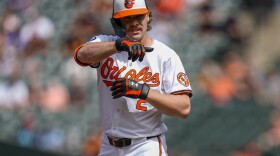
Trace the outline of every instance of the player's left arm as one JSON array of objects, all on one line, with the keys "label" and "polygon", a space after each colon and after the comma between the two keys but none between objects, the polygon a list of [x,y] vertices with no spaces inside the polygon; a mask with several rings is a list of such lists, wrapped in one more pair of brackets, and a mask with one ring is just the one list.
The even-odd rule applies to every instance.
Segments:
[{"label": "player's left arm", "polygon": [[190,112],[191,108],[190,98],[192,95],[192,91],[187,75],[186,75],[182,64],[180,59],[179,59],[178,55],[173,55],[175,56],[169,58],[166,62],[164,66],[163,78],[162,79],[164,94],[157,91],[152,88],[150,88],[148,84],[136,82],[135,80],[124,78],[118,80],[114,82],[112,88],[111,86],[112,95],[114,99],[119,97],[124,96],[132,98],[145,100],[152,105],[161,112],[167,115],[180,118],[187,118]]},{"label": "player's left arm", "polygon": [[[191,91],[185,90],[171,94],[164,94],[152,89],[145,83],[139,83],[134,80],[126,78],[122,78],[112,83],[114,84],[111,88],[113,99],[115,99],[124,96],[131,98],[145,100],[152,105],[161,112],[167,115],[180,118],[187,118],[190,112],[190,96],[192,95]],[[174,94],[178,94],[179,95],[174,95]]]},{"label": "player's left arm", "polygon": [[152,105],[157,109],[164,114],[171,116],[185,119],[186,118],[187,118],[190,113],[191,107],[190,96],[187,94],[181,94],[177,95],[169,94],[163,94],[158,92],[158,91],[151,89],[150,89],[149,93],[146,99],[146,101]]}]

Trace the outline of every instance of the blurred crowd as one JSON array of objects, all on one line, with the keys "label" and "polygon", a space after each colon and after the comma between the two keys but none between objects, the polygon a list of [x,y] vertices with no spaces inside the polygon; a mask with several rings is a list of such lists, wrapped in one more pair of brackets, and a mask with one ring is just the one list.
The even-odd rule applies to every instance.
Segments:
[{"label": "blurred crowd", "polygon": [[[20,121],[16,126],[16,132],[8,139],[22,146],[32,147],[45,150],[75,154],[81,151],[86,155],[97,155],[100,144],[100,133],[98,127],[91,127],[86,137],[79,135],[79,127],[73,127],[66,131],[55,124],[57,119],[40,124],[44,127],[39,127],[37,116],[29,109],[34,109],[50,115],[67,113],[72,107],[77,108],[81,112],[91,105],[97,105],[97,94],[94,89],[96,80],[96,75],[93,69],[79,67],[72,58],[72,53],[77,46],[88,41],[93,36],[99,34],[114,34],[109,20],[112,12],[112,0],[71,0],[59,3],[75,6],[76,10],[72,12],[67,24],[62,29],[58,29],[57,21],[46,14],[38,7],[42,1],[30,0],[4,0],[4,10],[0,19],[0,120],[5,120],[4,113],[10,112],[15,114],[22,113]],[[232,101],[236,100],[243,101],[252,101],[260,105],[271,105],[275,110],[271,115],[271,128],[241,150],[232,152],[232,156],[257,156],[275,147],[280,146],[280,72],[280,56],[271,58],[270,65],[257,64],[253,52],[248,51],[248,47],[252,44],[250,40],[254,33],[269,22],[271,16],[280,11],[280,0],[255,1],[251,0],[244,0],[232,1],[235,7],[231,8],[224,8],[220,5],[227,2],[216,0],[154,0],[148,2],[153,14],[152,29],[149,33],[152,37],[161,41],[176,49],[176,45],[184,46],[184,39],[179,43],[174,43],[178,34],[189,37],[188,49],[204,48],[205,54],[201,56],[195,51],[182,51],[182,48],[177,51],[183,61],[195,59],[190,55],[186,58],[186,53],[196,54],[201,59],[193,64],[199,67],[189,75],[195,92],[199,97],[208,96],[211,100],[212,104],[218,107],[225,107],[232,106]],[[250,27],[244,24],[241,17],[246,15],[252,21]],[[187,70],[192,67],[186,61]],[[192,31],[191,35],[187,34],[188,30]],[[96,114],[99,110],[93,110]]]},{"label": "blurred crowd", "polygon": [[[34,112],[47,113],[45,116],[66,112],[72,107],[77,107],[80,109],[85,109],[86,105],[92,104],[91,99],[91,91],[88,91],[90,84],[94,83],[96,79],[96,75],[87,69],[83,69],[77,66],[74,61],[72,55],[72,48],[77,46],[75,43],[79,44],[81,39],[85,41],[90,38],[90,34],[95,28],[96,23],[88,15],[80,14],[73,22],[72,26],[67,27],[67,39],[64,44],[60,45],[54,42],[57,31],[55,23],[51,18],[41,13],[37,6],[39,2],[32,0],[8,0],[3,4],[5,5],[3,15],[0,20],[0,100],[0,119],[4,122],[12,122],[16,117],[11,116],[7,119],[7,111],[11,114],[24,114],[19,117],[19,120],[15,127],[16,129],[9,140],[25,147],[33,147],[42,150],[47,150],[61,152],[67,150],[68,152],[79,153],[83,139],[80,134],[79,126],[73,126],[66,131],[55,123],[61,119],[48,120],[44,124]],[[80,38],[75,38],[78,33]],[[85,30],[84,32],[79,30]]]}]

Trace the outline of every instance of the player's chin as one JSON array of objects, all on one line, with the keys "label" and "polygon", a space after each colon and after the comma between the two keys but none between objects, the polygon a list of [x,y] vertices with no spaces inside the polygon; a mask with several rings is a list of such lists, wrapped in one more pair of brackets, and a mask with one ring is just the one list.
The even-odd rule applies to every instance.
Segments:
[{"label": "player's chin", "polygon": [[129,31],[128,36],[136,40],[140,41],[142,38],[143,37],[142,32],[130,32]]},{"label": "player's chin", "polygon": [[142,39],[143,35],[141,34],[129,34],[130,37],[138,41],[140,41]]}]

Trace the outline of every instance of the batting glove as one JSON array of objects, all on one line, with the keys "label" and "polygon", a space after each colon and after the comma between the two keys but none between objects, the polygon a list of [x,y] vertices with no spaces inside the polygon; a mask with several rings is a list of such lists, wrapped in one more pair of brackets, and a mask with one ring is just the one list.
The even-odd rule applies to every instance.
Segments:
[{"label": "batting glove", "polygon": [[138,98],[146,100],[145,99],[147,98],[150,88],[146,83],[142,84],[141,84],[136,81],[130,79],[124,78],[118,80],[114,82],[113,81],[113,85],[111,88],[113,99],[115,99],[124,96],[136,99]]},{"label": "batting glove", "polygon": [[142,43],[135,40],[131,39],[127,37],[123,37],[118,39],[117,39],[115,43],[116,48],[119,52],[124,51],[128,52],[128,60],[132,60],[133,62],[137,60],[139,57],[139,61],[142,62],[144,58],[145,54],[145,52],[149,52],[153,51],[153,48],[148,47],[144,47],[144,45]]}]

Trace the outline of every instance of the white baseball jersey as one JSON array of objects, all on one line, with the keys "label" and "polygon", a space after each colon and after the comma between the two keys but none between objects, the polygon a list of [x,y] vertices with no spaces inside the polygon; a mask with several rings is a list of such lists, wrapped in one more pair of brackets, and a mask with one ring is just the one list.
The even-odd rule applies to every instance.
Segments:
[{"label": "white baseball jersey", "polygon": [[[143,62],[128,60],[128,52],[123,52],[117,53],[105,59],[99,63],[97,68],[98,72],[98,86],[100,109],[101,114],[103,131],[108,135],[117,137],[128,138],[138,138],[158,135],[166,132],[167,128],[162,121],[162,113],[144,100],[140,99],[134,99],[125,97],[121,97],[113,100],[110,89],[113,82],[120,78],[125,77],[139,82],[148,84],[150,88],[164,94],[189,94],[191,97],[192,91],[189,81],[179,57],[174,51],[162,43],[156,40],[155,39],[152,47],[155,49],[151,52],[146,52]],[[100,35],[92,38],[90,42],[114,42],[118,37],[116,36]]]}]

